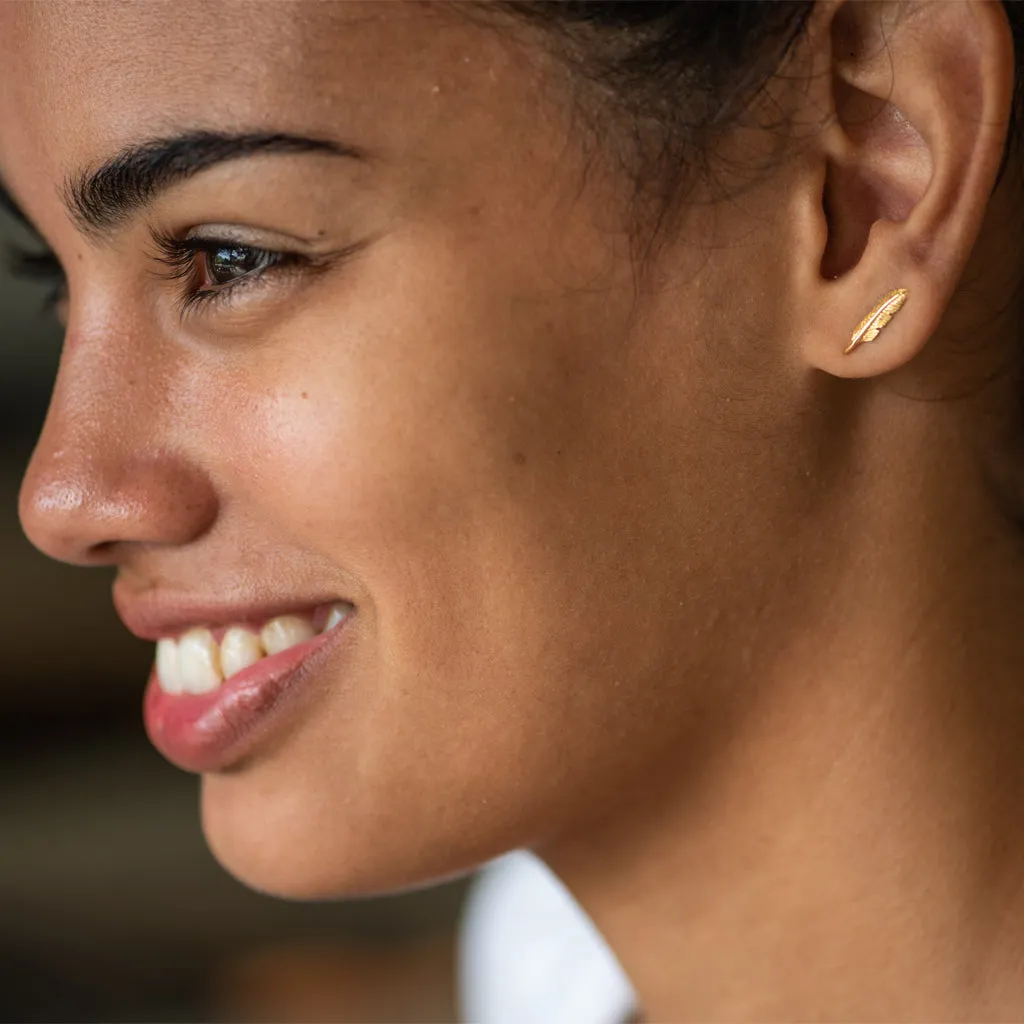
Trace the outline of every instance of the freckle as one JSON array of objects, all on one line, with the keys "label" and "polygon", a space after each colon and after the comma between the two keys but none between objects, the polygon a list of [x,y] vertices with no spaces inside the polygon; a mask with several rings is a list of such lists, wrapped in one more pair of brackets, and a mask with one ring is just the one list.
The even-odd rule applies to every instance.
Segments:
[{"label": "freckle", "polygon": [[515,452],[514,455],[514,460],[517,465],[521,465],[525,464],[526,460],[525,454],[521,452]]}]

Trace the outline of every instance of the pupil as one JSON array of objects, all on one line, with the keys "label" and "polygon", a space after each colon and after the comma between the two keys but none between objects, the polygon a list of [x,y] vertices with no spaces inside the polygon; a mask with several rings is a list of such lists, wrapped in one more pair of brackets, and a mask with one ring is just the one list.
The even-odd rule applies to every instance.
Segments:
[{"label": "pupil", "polygon": [[250,248],[224,246],[216,249],[208,257],[208,266],[210,277],[215,284],[225,284],[244,276],[257,268],[259,264],[256,255]]}]

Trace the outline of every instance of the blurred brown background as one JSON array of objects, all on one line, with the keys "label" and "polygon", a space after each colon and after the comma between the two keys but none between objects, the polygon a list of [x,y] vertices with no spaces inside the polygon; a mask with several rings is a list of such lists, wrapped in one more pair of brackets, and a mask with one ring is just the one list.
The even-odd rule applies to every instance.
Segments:
[{"label": "blurred brown background", "polygon": [[[0,706],[0,1021],[240,1020],[415,1021],[452,1020],[451,935],[463,889],[460,883],[405,896],[341,904],[289,904],[253,894],[228,877],[211,859],[198,829],[197,781],[165,763],[149,746],[141,729],[141,695],[153,651],[129,635],[111,610],[109,573],[52,564],[30,547],[19,530],[16,508],[17,486],[44,416],[61,338],[54,316],[39,312],[45,289],[0,272],[0,637],[3,645]],[[0,213],[0,242],[31,240]]]}]

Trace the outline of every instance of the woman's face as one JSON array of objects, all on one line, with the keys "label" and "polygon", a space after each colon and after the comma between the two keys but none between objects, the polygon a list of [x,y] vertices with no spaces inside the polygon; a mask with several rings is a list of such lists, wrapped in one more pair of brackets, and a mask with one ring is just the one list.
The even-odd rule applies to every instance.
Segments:
[{"label": "woman's face", "polygon": [[[61,261],[68,279],[67,337],[49,417],[24,483],[21,511],[28,536],[49,555],[78,563],[117,565],[115,600],[129,627],[150,639],[179,638],[192,627],[259,627],[284,612],[305,618],[335,602],[354,606],[341,626],[268,671],[201,697],[167,695],[151,680],[146,723],[158,747],[203,775],[203,826],[226,867],[257,887],[295,895],[342,894],[396,887],[459,871],[512,846],[551,841],[602,816],[640,787],[682,770],[696,745],[707,680],[742,651],[722,641],[787,548],[766,526],[791,510],[787,481],[804,478],[816,452],[779,438],[814,433],[800,399],[803,377],[773,351],[772,329],[783,302],[783,183],[759,185],[742,211],[695,206],[678,237],[640,272],[630,244],[632,182],[605,138],[589,136],[558,64],[497,19],[446,5],[391,3],[217,5],[175,2],[8,4],[0,6],[0,176]],[[86,179],[120,154],[122,161],[90,184]]]}]

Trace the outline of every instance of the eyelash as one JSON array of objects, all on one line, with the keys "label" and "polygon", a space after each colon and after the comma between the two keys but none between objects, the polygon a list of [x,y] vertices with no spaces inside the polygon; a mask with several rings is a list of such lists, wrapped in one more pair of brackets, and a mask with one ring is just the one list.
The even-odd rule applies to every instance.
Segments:
[{"label": "eyelash", "polygon": [[249,254],[259,263],[258,268],[244,273],[231,282],[226,282],[215,288],[188,287],[180,299],[181,316],[200,306],[218,302],[228,302],[242,289],[262,283],[268,273],[310,264],[311,260],[298,254],[271,250],[245,244],[229,238],[195,237],[181,239],[157,233],[153,238],[159,252],[154,254],[156,259],[168,269],[161,275],[173,280],[190,281],[200,269],[197,259],[202,253],[208,258],[223,250]]},{"label": "eyelash", "polygon": [[[157,261],[168,268],[159,275],[172,280],[192,281],[200,268],[197,259],[202,253],[209,257],[222,250],[248,254],[259,266],[232,281],[213,288],[186,287],[179,300],[179,310],[182,317],[195,308],[218,302],[227,303],[240,290],[262,283],[269,273],[312,264],[312,260],[299,254],[270,250],[246,244],[230,238],[196,237],[182,239],[156,233],[154,240],[157,250],[153,255]],[[8,246],[6,262],[8,271],[15,277],[49,283],[50,287],[43,301],[43,309],[52,311],[66,296],[66,279],[60,263],[53,251],[32,252],[16,246]]]},{"label": "eyelash", "polygon": [[51,251],[33,252],[12,244],[7,244],[5,253],[4,266],[10,275],[20,279],[46,283],[50,286],[41,304],[41,312],[52,311],[63,299],[66,289],[63,270],[55,255]]}]

